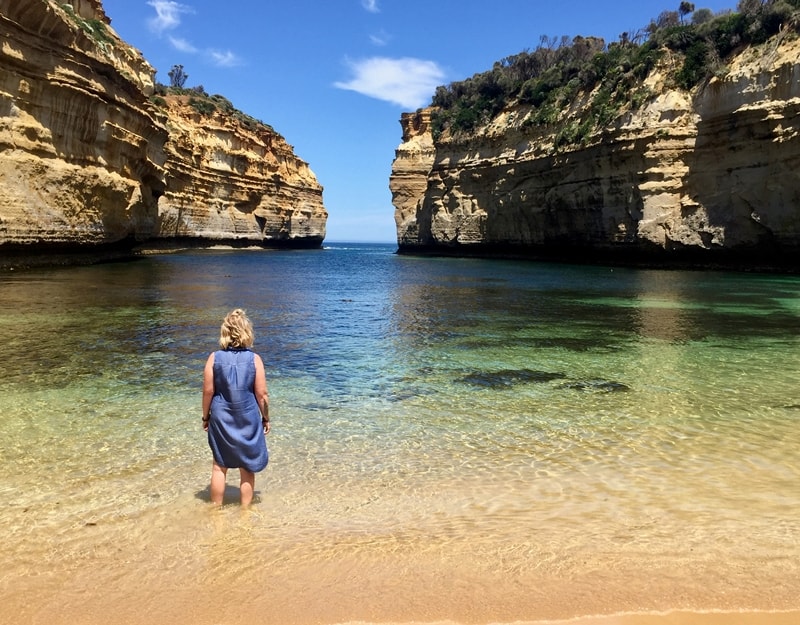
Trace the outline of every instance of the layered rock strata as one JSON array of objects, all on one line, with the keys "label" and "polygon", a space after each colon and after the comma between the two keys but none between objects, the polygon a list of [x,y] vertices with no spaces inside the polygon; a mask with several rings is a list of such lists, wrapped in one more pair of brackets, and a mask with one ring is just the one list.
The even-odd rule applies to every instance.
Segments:
[{"label": "layered rock strata", "polygon": [[9,248],[98,246],[130,239],[146,239],[155,233],[158,197],[163,193],[166,129],[153,121],[147,96],[152,93],[154,71],[136,50],[122,43],[110,27],[99,0],[83,0],[62,4],[39,0],[0,0],[0,219],[0,245],[4,251]]},{"label": "layered rock strata", "polygon": [[225,242],[266,246],[319,246],[324,238],[327,214],[322,203],[322,189],[306,163],[294,155],[292,148],[272,128],[240,114],[231,107],[202,115],[180,97],[155,97],[154,70],[140,54],[117,36],[99,0],[35,1],[0,0],[0,254],[39,256],[42,261],[59,251],[127,251],[136,246],[177,239],[204,244]]},{"label": "layered rock strata", "polygon": [[291,146],[269,126],[218,109],[210,113],[200,113],[192,104],[191,96],[166,96],[165,101],[169,138],[165,147],[167,176],[166,192],[159,202],[158,238],[162,240],[190,240],[233,244],[288,245],[294,247],[319,246],[324,239],[327,215],[322,200],[322,188],[307,163],[295,155]]},{"label": "layered rock strata", "polygon": [[429,109],[402,116],[403,141],[397,150],[390,179],[400,252],[428,251],[456,253],[515,253],[573,258],[592,256],[711,261],[728,257],[796,262],[800,254],[800,41],[787,39],[770,42],[769,53],[747,51],[734,59],[725,78],[713,79],[690,94],[668,87],[660,74],[651,74],[647,85],[655,95],[648,104],[592,136],[586,145],[554,149],[555,130],[524,124],[531,109],[513,107],[469,138],[444,136],[433,142]]}]

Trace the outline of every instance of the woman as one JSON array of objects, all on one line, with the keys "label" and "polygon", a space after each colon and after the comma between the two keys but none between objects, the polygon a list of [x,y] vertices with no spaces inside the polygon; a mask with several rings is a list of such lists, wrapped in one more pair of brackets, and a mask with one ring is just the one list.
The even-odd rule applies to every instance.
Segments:
[{"label": "woman", "polygon": [[209,355],[204,369],[202,406],[203,410],[202,422],[213,454],[213,462],[210,489],[212,503],[218,506],[222,504],[228,468],[238,468],[240,472],[240,495],[242,507],[248,507],[253,500],[255,473],[265,469],[268,462],[268,453],[265,436],[270,431],[269,402],[264,365],[262,359],[250,349],[254,342],[253,327],[244,310],[236,308],[226,316],[221,326],[219,344],[221,349]]}]

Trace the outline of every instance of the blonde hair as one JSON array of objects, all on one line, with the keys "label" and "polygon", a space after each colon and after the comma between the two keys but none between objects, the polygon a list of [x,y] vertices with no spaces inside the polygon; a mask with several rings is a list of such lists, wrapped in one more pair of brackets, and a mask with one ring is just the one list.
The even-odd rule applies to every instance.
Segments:
[{"label": "blonde hair", "polygon": [[235,348],[250,348],[254,342],[254,334],[252,324],[243,309],[237,308],[227,314],[221,326],[219,344],[222,349]]}]

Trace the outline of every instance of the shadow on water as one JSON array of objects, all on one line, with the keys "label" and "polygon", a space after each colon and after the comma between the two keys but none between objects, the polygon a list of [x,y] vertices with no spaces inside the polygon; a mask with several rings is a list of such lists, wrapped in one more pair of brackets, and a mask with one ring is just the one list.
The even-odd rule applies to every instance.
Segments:
[{"label": "shadow on water", "polygon": [[[223,496],[222,506],[239,505],[241,492],[239,487],[232,484],[226,484]],[[202,489],[195,492],[195,498],[206,503],[211,504],[210,485]],[[261,490],[255,489],[253,499],[253,504],[257,504],[262,503]]]}]

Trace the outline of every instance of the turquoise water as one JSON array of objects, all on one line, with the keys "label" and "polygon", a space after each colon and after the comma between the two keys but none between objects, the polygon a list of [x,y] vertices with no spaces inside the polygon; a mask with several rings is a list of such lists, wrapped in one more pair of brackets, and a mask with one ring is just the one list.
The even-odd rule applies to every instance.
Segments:
[{"label": "turquoise water", "polygon": [[[6,349],[0,371],[0,496],[0,616],[23,614],[29,622],[104,622],[84,606],[116,610],[117,622],[141,622],[141,609],[206,621],[185,609],[200,595],[209,579],[233,586],[244,576],[278,589],[260,600],[229,601],[215,622],[248,622],[254,609],[273,616],[259,622],[322,622],[450,619],[476,622],[531,620],[637,609],[800,609],[800,396],[800,278],[760,274],[666,271],[462,259],[399,257],[389,245],[329,244],[323,250],[261,252],[224,250],[151,256],[134,262],[3,274],[0,278],[0,336]],[[199,422],[201,369],[226,311],[245,307],[256,325],[256,348],[266,362],[273,420],[270,467],[256,479],[257,505],[245,520],[237,509],[236,477],[231,475],[224,510],[212,514],[208,502],[210,455]]]}]

